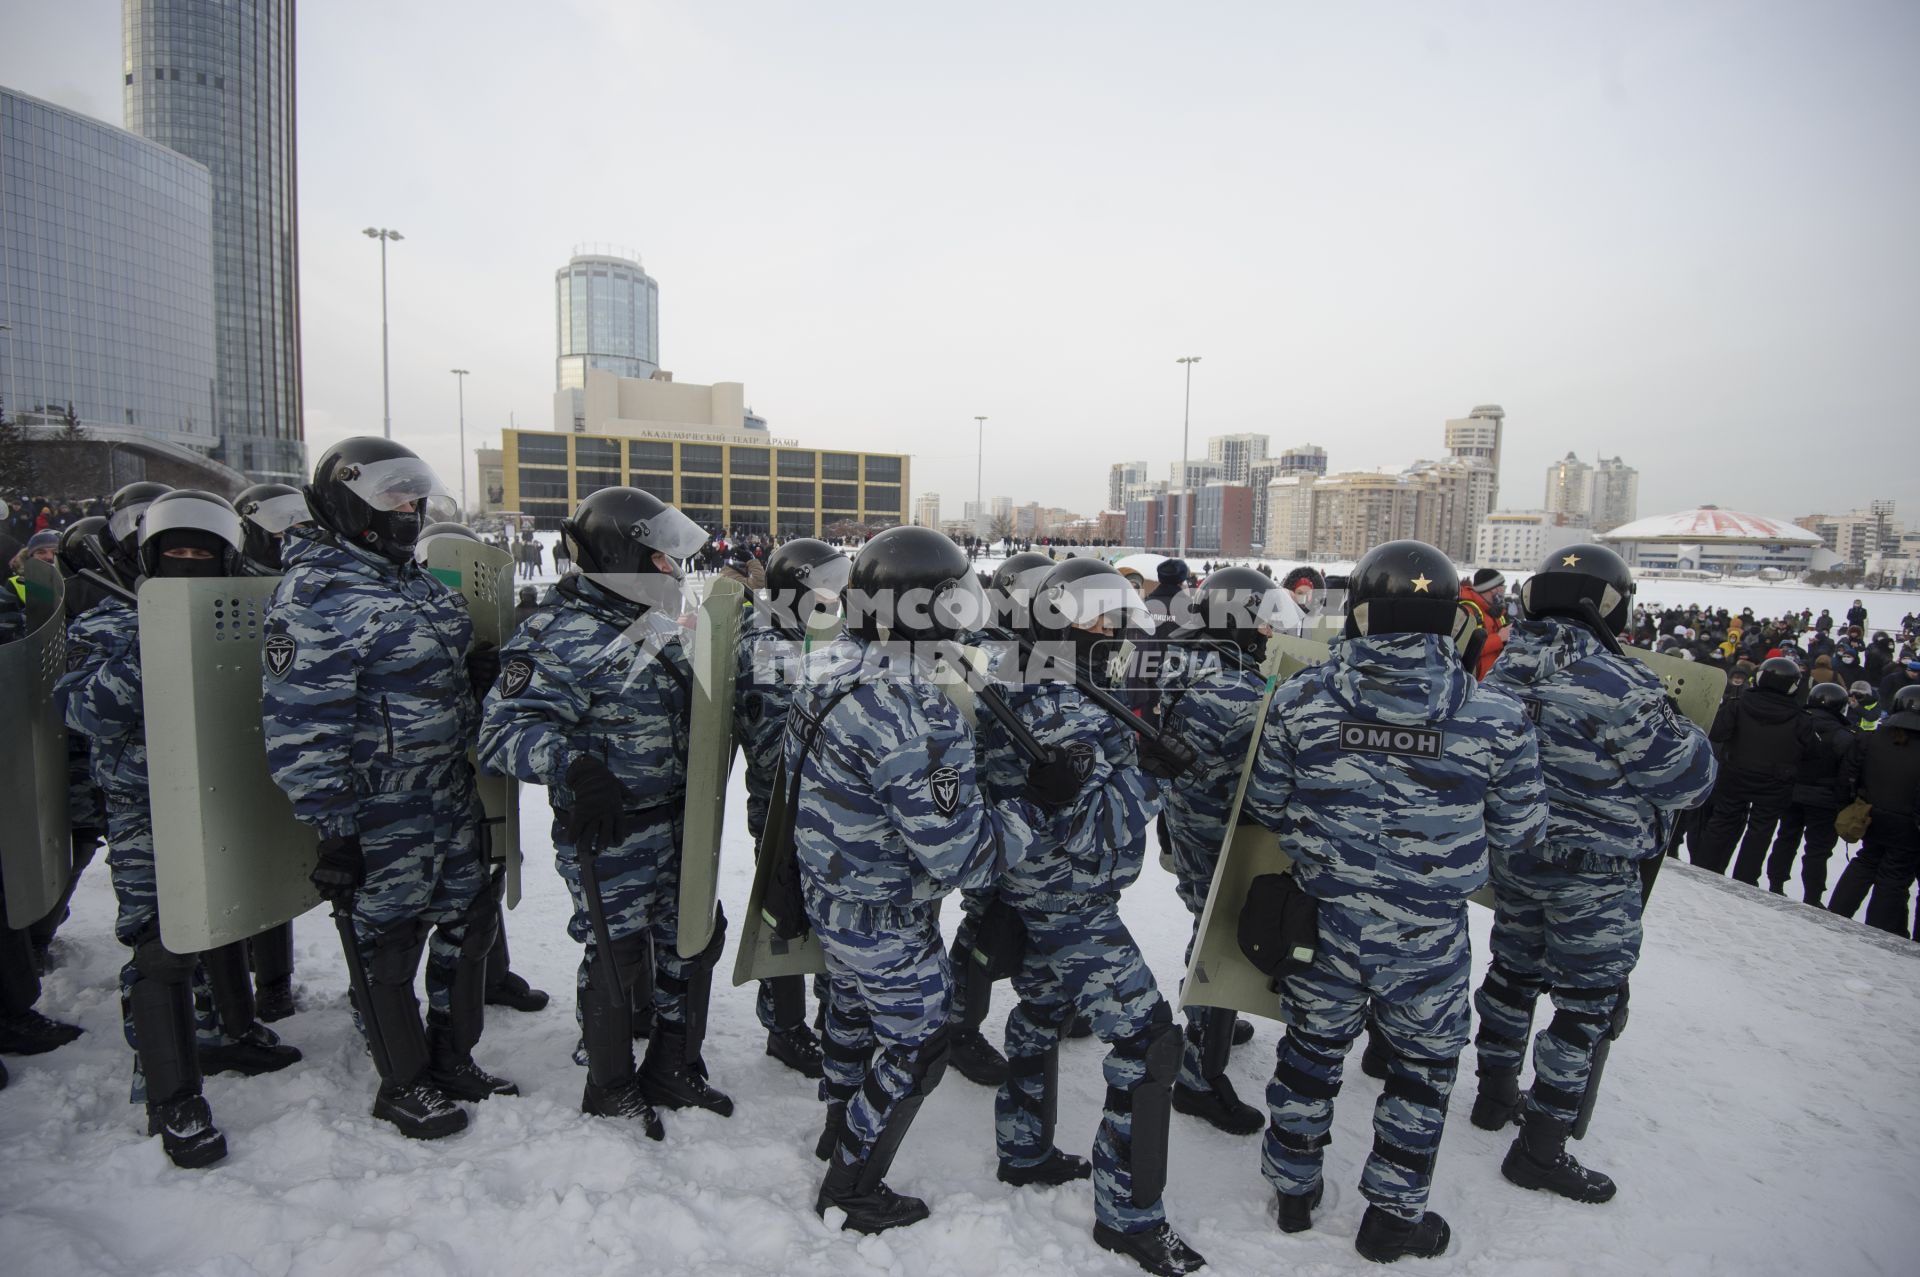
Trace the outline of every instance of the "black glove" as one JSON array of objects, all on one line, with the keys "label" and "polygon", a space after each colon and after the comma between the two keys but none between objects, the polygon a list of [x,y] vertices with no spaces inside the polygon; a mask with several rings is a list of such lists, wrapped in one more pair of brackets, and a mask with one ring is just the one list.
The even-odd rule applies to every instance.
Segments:
[{"label": "black glove", "polygon": [[477,701],[483,699],[498,677],[501,669],[499,650],[495,644],[483,640],[474,642],[466,658],[466,668],[472,693]]},{"label": "black glove", "polygon": [[1157,778],[1173,781],[1187,771],[1197,759],[1196,751],[1182,738],[1167,733],[1157,737],[1141,737],[1138,748],[1139,762],[1142,770]]},{"label": "black glove", "polygon": [[323,899],[336,906],[345,907],[350,905],[364,877],[366,865],[358,835],[347,835],[341,837],[323,838],[318,845],[319,856],[317,866],[310,876],[310,881]]},{"label": "black glove", "polygon": [[1082,782],[1071,761],[1063,752],[1054,749],[1046,760],[1029,764],[1023,795],[1028,801],[1041,807],[1056,810],[1070,806],[1080,793]]},{"label": "black glove", "polygon": [[578,850],[591,855],[619,841],[624,832],[624,815],[627,798],[625,787],[597,755],[584,754],[569,765],[565,777],[566,786],[573,794],[573,804],[567,813],[568,836]]}]

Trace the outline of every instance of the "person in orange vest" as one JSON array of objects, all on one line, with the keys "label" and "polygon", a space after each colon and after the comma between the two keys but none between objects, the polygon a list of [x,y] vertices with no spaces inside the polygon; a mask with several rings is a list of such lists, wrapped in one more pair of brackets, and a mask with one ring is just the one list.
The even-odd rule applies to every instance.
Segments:
[{"label": "person in orange vest", "polygon": [[1504,644],[1506,630],[1510,624],[1505,611],[1506,582],[1503,574],[1494,568],[1484,567],[1475,572],[1470,581],[1462,581],[1459,596],[1467,606],[1476,612],[1486,635],[1474,672],[1477,678],[1484,679],[1496,660]]}]

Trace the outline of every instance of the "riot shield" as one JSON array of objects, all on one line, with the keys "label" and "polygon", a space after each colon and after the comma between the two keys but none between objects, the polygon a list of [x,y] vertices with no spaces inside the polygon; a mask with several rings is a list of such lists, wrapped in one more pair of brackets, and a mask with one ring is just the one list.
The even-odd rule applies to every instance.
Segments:
[{"label": "riot shield", "polygon": [[316,861],[314,832],[296,819],[291,804],[269,773],[261,730],[262,635],[275,578],[149,579],[139,590],[139,629],[160,925],[166,947],[182,954],[203,951],[251,936],[302,914],[319,900],[308,880]]},{"label": "riot shield", "polygon": [[8,817],[0,823],[0,875],[4,876],[7,927],[24,930],[61,902],[73,868],[67,800],[67,731],[52,690],[65,669],[64,585],[57,568],[23,557],[19,574],[26,587],[27,634],[0,647],[0,720],[6,723],[10,739],[6,750],[0,750],[0,792],[8,795]]},{"label": "riot shield", "polygon": [[1269,641],[1261,672],[1268,677],[1284,681],[1302,669],[1324,663],[1330,652],[1329,643],[1318,638],[1305,638],[1284,634],[1275,634]]},{"label": "riot shield", "polygon": [[1626,655],[1646,665],[1658,675],[1683,715],[1705,730],[1709,730],[1725,693],[1728,680],[1724,669],[1628,645],[1624,650]]},{"label": "riot shield", "polygon": [[713,934],[729,769],[735,747],[733,716],[739,638],[744,613],[745,585],[729,577],[720,577],[711,582],[698,608],[695,628],[686,643],[693,673],[680,875],[678,946],[681,957],[690,958],[705,950]]},{"label": "riot shield", "polygon": [[[466,597],[476,640],[503,646],[513,635],[514,590],[512,555],[501,549],[461,537],[437,537],[428,546],[428,570],[445,585]],[[482,805],[492,859],[504,865],[506,907],[516,907],[521,897],[521,853],[519,833],[519,781],[482,772],[476,767],[476,786]]]}]

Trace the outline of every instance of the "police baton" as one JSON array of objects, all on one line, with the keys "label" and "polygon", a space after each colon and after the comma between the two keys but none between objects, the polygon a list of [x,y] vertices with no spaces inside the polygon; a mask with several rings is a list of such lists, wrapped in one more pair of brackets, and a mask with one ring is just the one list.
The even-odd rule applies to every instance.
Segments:
[{"label": "police baton", "polygon": [[382,1078],[390,1078],[393,1074],[390,1055],[378,1017],[374,1011],[369,991],[370,981],[364,957],[359,948],[352,921],[352,913],[357,896],[355,892],[344,901],[333,901],[332,914],[342,946],[348,970],[351,994],[375,1065]]},{"label": "police baton", "polygon": [[[1176,771],[1184,771],[1197,760],[1197,752],[1183,739],[1145,720],[1108,691],[1096,684],[1076,661],[1070,664],[1074,686],[1085,696],[1167,756],[1174,763]],[[1017,637],[1023,657],[1031,659],[1037,645],[1029,638]]]},{"label": "police baton", "polygon": [[589,847],[584,840],[576,850],[576,861],[597,950],[597,960],[610,989],[623,999],[629,995],[620,975],[614,954],[596,867],[598,847]]},{"label": "police baton", "polygon": [[119,582],[93,569],[81,569],[77,575],[129,603],[137,605],[138,601],[136,593]]},{"label": "police baton", "polygon": [[[1600,1084],[1610,1052],[1611,1043],[1623,1034],[1628,1017],[1630,982],[1623,980],[1619,987],[1618,997],[1604,1034],[1596,1043],[1592,1055],[1587,1083],[1575,1118],[1569,1130],[1570,1138],[1581,1139],[1586,1134],[1596,1107]],[[1639,861],[1643,910],[1665,858],[1663,843],[1661,853]]]}]

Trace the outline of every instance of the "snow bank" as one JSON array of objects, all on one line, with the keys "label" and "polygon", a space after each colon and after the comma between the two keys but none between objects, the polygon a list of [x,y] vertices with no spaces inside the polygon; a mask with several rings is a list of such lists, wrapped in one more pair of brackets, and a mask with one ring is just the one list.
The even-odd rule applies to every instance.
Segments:
[{"label": "snow bank", "polygon": [[[931,1200],[932,1220],[876,1239],[830,1231],[812,1215],[820,1112],[811,1084],[765,1057],[749,989],[717,989],[708,1054],[715,1081],[739,1101],[734,1118],[669,1113],[664,1144],[577,1111],[585,1073],[570,1062],[575,946],[565,938],[566,896],[550,866],[545,805],[535,791],[526,805],[527,897],[508,921],[516,967],[557,998],[539,1015],[492,1008],[479,1059],[520,1082],[524,1096],[475,1105],[469,1132],[434,1144],[410,1143],[368,1115],[375,1075],[350,1028],[333,928],[318,911],[295,924],[302,1012],[277,1027],[307,1058],[278,1076],[208,1079],[207,1090],[232,1154],[202,1173],[173,1170],[125,1097],[130,1057],[120,1037],[110,888],[102,865],[88,871],[40,1005],[88,1028],[81,1042],[48,1056],[6,1059],[14,1080],[0,1097],[0,1251],[11,1274],[567,1274],[613,1273],[866,1275],[1127,1274],[1138,1270],[1092,1245],[1089,1186],[1015,1192],[993,1179],[992,1095],[952,1073],[930,1100],[895,1168],[895,1186]],[[1616,1202],[1582,1207],[1512,1188],[1497,1175],[1506,1140],[1471,1128],[1472,1058],[1464,1058],[1433,1202],[1455,1225],[1452,1254],[1405,1270],[1436,1274],[1911,1272],[1920,1236],[1920,948],[1682,868],[1664,874],[1650,909],[1630,1028],[1615,1050],[1595,1127],[1578,1152],[1622,1182]],[[1356,1188],[1378,1084],[1360,1075],[1353,1056],[1328,1156],[1329,1196],[1312,1233],[1278,1234],[1254,1139],[1233,1139],[1176,1114],[1168,1201],[1171,1217],[1222,1274],[1371,1271],[1350,1246],[1364,1204]],[[1123,909],[1157,974],[1176,980],[1188,923],[1167,875],[1151,863]],[[1088,1151],[1103,1090],[1100,1046],[1089,1039],[1063,1048],[1062,1145]],[[1236,1051],[1230,1071],[1243,1096],[1260,1096],[1279,1029],[1262,1021],[1254,1044]],[[735,915],[744,904],[749,856],[742,827],[728,836],[723,895]],[[1489,915],[1474,909],[1475,956],[1483,966]],[[1001,985],[988,1030],[997,1036],[1010,1000]]]}]

